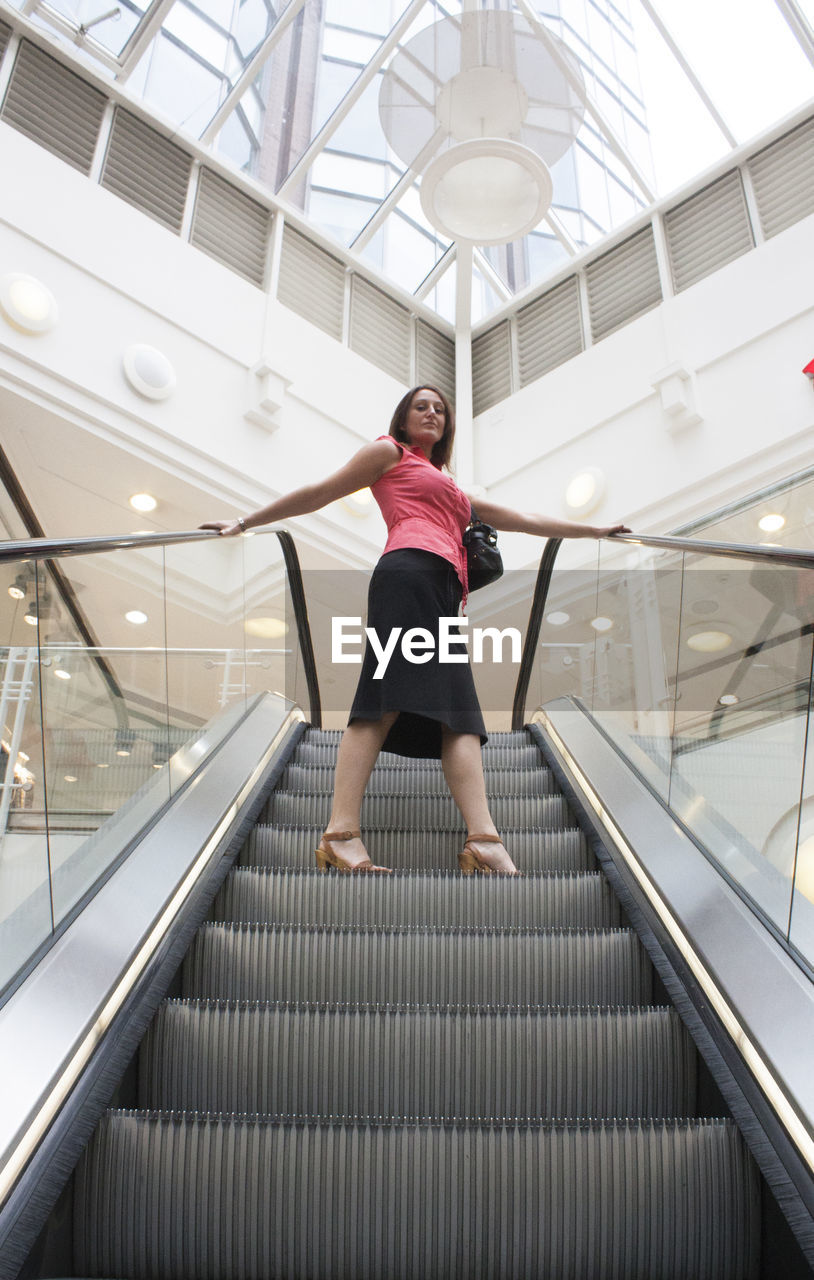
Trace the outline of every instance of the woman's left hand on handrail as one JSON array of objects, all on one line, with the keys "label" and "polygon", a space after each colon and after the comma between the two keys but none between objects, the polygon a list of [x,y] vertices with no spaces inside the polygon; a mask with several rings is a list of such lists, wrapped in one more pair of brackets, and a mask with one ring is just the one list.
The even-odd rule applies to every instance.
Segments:
[{"label": "woman's left hand on handrail", "polygon": [[211,529],[216,531],[222,536],[228,537],[237,535],[245,531],[245,525],[238,519],[228,521],[212,521],[201,524],[198,528],[202,530],[206,530]]}]

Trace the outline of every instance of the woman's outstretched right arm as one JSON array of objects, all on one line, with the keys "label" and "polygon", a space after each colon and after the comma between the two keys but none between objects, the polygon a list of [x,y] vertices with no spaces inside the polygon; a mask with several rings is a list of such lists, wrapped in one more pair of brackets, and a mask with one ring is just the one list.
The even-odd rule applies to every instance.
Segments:
[{"label": "woman's outstretched right arm", "polygon": [[232,536],[253,528],[317,510],[342,497],[373,484],[399,460],[400,452],[394,441],[387,438],[377,440],[363,446],[342,468],[317,483],[303,486],[273,501],[266,506],[238,519],[208,522],[201,525],[200,529],[215,529],[223,536]]}]

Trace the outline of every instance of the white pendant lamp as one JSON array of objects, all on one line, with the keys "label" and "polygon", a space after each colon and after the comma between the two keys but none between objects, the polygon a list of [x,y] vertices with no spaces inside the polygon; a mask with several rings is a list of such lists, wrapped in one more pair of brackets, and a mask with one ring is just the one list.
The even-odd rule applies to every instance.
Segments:
[{"label": "white pendant lamp", "polygon": [[[379,102],[381,125],[393,150],[404,163],[423,172],[420,192],[423,209],[430,223],[448,237],[483,245],[505,243],[524,235],[538,223],[551,204],[553,189],[548,167],[568,151],[580,128],[584,112],[584,89],[578,94],[572,83],[583,84],[577,61],[558,38],[548,32],[549,45],[520,14],[486,9],[446,18],[420,32],[396,54],[382,79]],[[570,68],[570,77],[563,72],[562,61]]]}]

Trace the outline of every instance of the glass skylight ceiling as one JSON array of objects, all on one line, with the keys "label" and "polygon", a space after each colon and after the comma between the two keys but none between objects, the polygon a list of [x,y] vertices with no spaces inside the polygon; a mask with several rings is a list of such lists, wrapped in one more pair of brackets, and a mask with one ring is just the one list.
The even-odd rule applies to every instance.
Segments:
[{"label": "glass skylight ceiling", "polygon": [[406,168],[389,149],[377,114],[380,79],[394,53],[424,27],[469,8],[513,10],[559,35],[580,63],[589,104],[576,144],[553,168],[554,196],[551,211],[532,233],[509,245],[474,250],[473,320],[481,317],[529,285],[540,282],[565,261],[814,97],[814,0],[548,0],[542,5],[519,0],[288,0],[22,0],[16,7],[63,37],[178,129],[210,147],[221,160],[245,172],[304,215],[315,227],[451,320],[455,313],[455,248],[429,225],[419,204],[419,175]]}]

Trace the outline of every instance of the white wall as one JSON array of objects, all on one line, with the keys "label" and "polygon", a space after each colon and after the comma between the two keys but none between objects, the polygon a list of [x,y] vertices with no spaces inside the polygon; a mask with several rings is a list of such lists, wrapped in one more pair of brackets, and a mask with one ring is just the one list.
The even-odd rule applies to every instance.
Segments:
[{"label": "white wall", "polygon": [[[11,129],[0,123],[0,272],[30,272],[50,287],[60,306],[60,322],[51,333],[37,337],[20,333],[0,318],[0,387],[59,418],[77,470],[94,441],[115,445],[201,495],[197,515],[245,511],[342,463],[361,442],[385,431],[393,405],[405,389],[399,383],[275,302],[250,284]],[[661,532],[814,461],[814,391],[800,369],[814,354],[814,218],[809,218],[655,309],[483,415],[475,423],[476,480],[499,502],[566,515],[563,494],[569,477],[586,466],[598,466],[608,478],[607,496],[591,522],[622,519],[640,531]],[[384,539],[378,512],[360,519],[336,503],[331,509],[294,522],[306,558],[333,555],[354,565],[371,563]],[[172,398],[156,404],[137,395],[122,376],[122,352],[133,341],[155,345],[171,359],[179,380]],[[0,438],[32,471],[21,479],[50,513],[59,491],[39,476],[21,442],[37,439],[36,415],[21,415],[16,438],[13,414],[0,422]],[[687,410],[674,417],[665,412],[656,383],[663,371],[676,367],[686,372]],[[94,498],[104,499],[104,476],[87,467],[88,493],[71,515],[80,528],[50,527],[49,532],[94,532]],[[263,388],[252,370],[262,360],[272,370],[271,389],[282,407],[254,422]],[[540,548],[519,535],[502,538],[509,566],[532,564]],[[589,545],[571,549],[584,557]]]},{"label": "white wall", "polygon": [[[592,524],[621,519],[641,532],[664,533],[731,500],[814,463],[814,389],[801,370],[814,356],[814,217],[809,217],[649,312],[480,416],[476,423],[477,467],[480,482],[489,486],[494,499],[565,516],[564,492],[571,476],[588,466],[598,467],[608,480],[604,502],[588,518]],[[657,380],[672,367],[684,371],[687,408],[673,417],[663,408]],[[524,550],[515,538],[512,554],[525,564]]]}]

